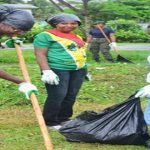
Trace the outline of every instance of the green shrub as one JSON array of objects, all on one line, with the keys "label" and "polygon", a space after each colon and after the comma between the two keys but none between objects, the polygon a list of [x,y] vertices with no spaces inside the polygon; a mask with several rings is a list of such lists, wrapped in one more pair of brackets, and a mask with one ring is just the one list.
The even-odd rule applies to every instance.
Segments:
[{"label": "green shrub", "polygon": [[21,36],[22,37],[26,38],[26,42],[30,43],[33,42],[34,37],[39,33],[44,31],[52,27],[50,27],[50,26],[46,24],[44,25],[41,23],[36,23],[31,30],[31,31],[28,32]]},{"label": "green shrub", "polygon": [[140,28],[140,27],[135,21],[131,20],[120,19],[118,20],[108,21],[107,24],[107,26],[112,28],[115,32],[116,38],[117,36],[117,41],[120,42],[150,42],[150,37],[145,31]]}]

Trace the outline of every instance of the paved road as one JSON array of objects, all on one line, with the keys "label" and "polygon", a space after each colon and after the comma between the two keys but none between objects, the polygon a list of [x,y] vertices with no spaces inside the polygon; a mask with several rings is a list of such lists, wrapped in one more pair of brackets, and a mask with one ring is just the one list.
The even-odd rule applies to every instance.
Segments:
[{"label": "paved road", "polygon": [[[129,44],[125,43],[119,43],[118,45],[118,49],[121,50],[150,50],[150,44],[148,43],[127,43]],[[31,44],[25,44],[22,49],[26,50],[33,49],[33,45]]]},{"label": "paved road", "polygon": [[[121,50],[150,50],[150,44],[146,43],[147,44],[143,43],[128,43],[130,44],[124,43],[119,43],[118,45],[118,49]],[[24,49],[33,49],[33,45],[26,45],[25,44]]]},{"label": "paved road", "polygon": [[150,44],[146,43],[133,43],[125,44],[127,43],[123,44],[125,43],[119,43],[118,46],[119,49],[122,50],[150,50]]}]

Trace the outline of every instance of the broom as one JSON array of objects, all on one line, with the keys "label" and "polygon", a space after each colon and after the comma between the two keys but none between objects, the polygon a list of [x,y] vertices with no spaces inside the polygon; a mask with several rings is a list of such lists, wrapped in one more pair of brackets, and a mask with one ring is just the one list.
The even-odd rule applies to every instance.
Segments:
[{"label": "broom", "polygon": [[[51,142],[51,140],[49,136],[47,128],[45,124],[45,122],[42,115],[39,104],[38,105],[38,101],[35,94],[33,92],[30,97],[30,99],[32,103],[33,108],[35,112],[35,114],[37,118],[42,134],[44,139],[46,150],[53,150],[53,146]],[[15,46],[19,62],[20,67],[25,81],[28,82],[30,82],[30,79],[27,69],[24,59],[20,46],[21,45],[15,44]]]}]

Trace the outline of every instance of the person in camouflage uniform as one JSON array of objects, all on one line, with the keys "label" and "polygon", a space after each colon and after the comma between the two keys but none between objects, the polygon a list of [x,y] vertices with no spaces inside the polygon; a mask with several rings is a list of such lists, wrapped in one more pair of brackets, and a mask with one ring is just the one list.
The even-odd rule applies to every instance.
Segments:
[{"label": "person in camouflage uniform", "polygon": [[95,23],[93,27],[89,32],[89,34],[87,38],[87,43],[90,43],[90,50],[92,53],[93,57],[96,62],[100,62],[99,52],[100,52],[104,55],[105,59],[111,62],[113,62],[114,61],[110,53],[110,44],[101,32],[97,26],[100,26],[103,30],[106,35],[110,40],[112,42],[111,45],[111,46],[116,47],[115,37],[114,32],[111,28],[105,28],[104,23],[103,21],[99,21]]}]

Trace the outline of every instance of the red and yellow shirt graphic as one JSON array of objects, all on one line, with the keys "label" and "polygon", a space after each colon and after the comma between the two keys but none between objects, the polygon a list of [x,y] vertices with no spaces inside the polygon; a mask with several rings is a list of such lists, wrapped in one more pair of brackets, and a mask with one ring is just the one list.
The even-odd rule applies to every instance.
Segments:
[{"label": "red and yellow shirt graphic", "polygon": [[86,60],[86,55],[85,51],[86,49],[86,45],[79,36],[75,36],[77,35],[71,33],[70,35],[68,34],[65,36],[62,35],[58,32],[54,33],[49,31],[46,31],[39,34],[35,37],[34,43],[34,47],[37,48],[46,48],[48,49],[47,58],[49,66],[52,68],[66,70],[76,70],[87,67]]}]

